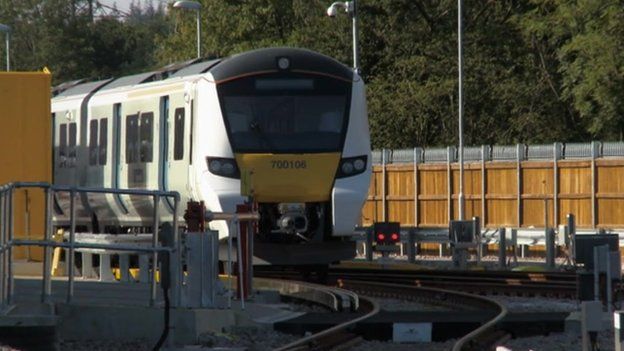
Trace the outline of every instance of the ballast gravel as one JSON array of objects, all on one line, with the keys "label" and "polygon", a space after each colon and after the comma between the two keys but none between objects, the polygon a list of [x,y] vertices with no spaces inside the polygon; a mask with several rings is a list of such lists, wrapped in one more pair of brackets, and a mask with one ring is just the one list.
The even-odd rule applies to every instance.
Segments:
[{"label": "ballast gravel", "polygon": [[513,297],[496,295],[486,297],[496,300],[505,306],[509,312],[571,312],[580,310],[580,305],[577,300],[569,299],[561,299],[538,297]]},{"label": "ballast gravel", "polygon": [[[511,339],[507,341],[501,346],[506,347],[500,351],[510,350],[511,351],[580,351],[582,350],[580,333],[552,333],[548,335],[529,337],[525,338]],[[598,346],[597,350],[604,351],[615,351],[614,334],[610,329],[609,331],[600,332],[598,336]]]}]

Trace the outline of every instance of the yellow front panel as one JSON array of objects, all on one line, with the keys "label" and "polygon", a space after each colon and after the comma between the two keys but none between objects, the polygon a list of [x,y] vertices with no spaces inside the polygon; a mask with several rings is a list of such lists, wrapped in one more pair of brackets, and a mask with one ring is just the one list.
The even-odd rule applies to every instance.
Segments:
[{"label": "yellow front panel", "polygon": [[340,159],[340,153],[322,153],[318,154],[236,154],[236,158],[241,174],[248,170],[252,171],[251,182],[256,202],[317,202],[329,200],[335,176]]}]

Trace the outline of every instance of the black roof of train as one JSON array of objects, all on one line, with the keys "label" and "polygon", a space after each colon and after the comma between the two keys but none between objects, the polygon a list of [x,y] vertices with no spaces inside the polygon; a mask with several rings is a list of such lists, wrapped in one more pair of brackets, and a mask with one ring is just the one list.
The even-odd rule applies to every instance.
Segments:
[{"label": "black roof of train", "polygon": [[64,83],[53,88],[52,94],[56,97],[86,94],[98,90],[104,91],[126,86],[132,86],[145,83],[200,74],[210,72],[218,83],[239,77],[262,72],[276,72],[281,69],[278,65],[278,59],[287,58],[290,65],[285,70],[297,72],[314,72],[332,76],[347,80],[353,80],[353,72],[349,67],[330,57],[307,49],[283,47],[258,49],[238,54],[221,59],[197,59],[171,64],[158,70],[93,82],[85,82],[81,80]]}]

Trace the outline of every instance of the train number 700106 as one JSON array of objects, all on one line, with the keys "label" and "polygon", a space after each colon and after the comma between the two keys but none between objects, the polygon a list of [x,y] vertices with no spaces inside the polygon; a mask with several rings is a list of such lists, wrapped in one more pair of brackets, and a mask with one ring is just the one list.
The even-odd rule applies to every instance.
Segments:
[{"label": "train number 700106", "polygon": [[275,169],[306,169],[307,165],[305,160],[274,160],[276,161],[271,161],[272,168]]}]

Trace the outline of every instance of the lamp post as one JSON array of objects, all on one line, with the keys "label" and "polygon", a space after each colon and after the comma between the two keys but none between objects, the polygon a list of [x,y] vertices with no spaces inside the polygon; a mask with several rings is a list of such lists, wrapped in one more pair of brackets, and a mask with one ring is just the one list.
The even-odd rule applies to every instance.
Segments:
[{"label": "lamp post", "polygon": [[6,71],[10,71],[10,56],[9,52],[10,44],[10,39],[11,27],[3,24],[0,24],[0,32],[4,32],[5,34],[6,48]]},{"label": "lamp post", "polygon": [[356,0],[341,2],[340,1],[332,3],[327,10],[327,15],[330,17],[335,17],[341,9],[346,13],[351,16],[352,20],[353,46],[353,69],[355,73],[359,74],[360,72],[359,64],[358,41],[358,33],[357,10],[357,5]]},{"label": "lamp post", "polygon": [[462,42],[463,30],[462,20],[463,6],[463,0],[458,0],[458,100],[459,108],[458,106],[459,129],[459,168],[460,166],[458,203],[459,211],[459,220],[464,220],[464,155],[463,132],[463,64],[462,60],[463,52]]},{"label": "lamp post", "polygon": [[199,2],[193,1],[176,1],[172,7],[177,8],[188,10],[195,10],[197,18],[197,58],[201,58],[201,20],[200,11],[202,6]]}]

